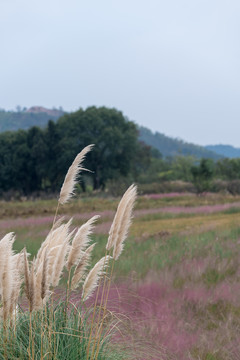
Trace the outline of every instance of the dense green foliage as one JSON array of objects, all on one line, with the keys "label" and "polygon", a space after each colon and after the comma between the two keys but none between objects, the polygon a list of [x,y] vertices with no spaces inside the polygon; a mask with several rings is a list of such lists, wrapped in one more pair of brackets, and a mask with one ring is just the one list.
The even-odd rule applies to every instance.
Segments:
[{"label": "dense green foliage", "polygon": [[212,160],[210,159],[205,159],[203,158],[198,166],[192,166],[191,170],[193,177],[193,182],[195,186],[198,193],[202,193],[202,192],[210,190],[210,183],[212,179],[214,172],[214,164]]},{"label": "dense green foliage", "polygon": [[[3,327],[3,323],[0,323],[0,360],[9,359],[19,359],[23,360],[30,359],[42,359],[42,358],[59,360],[66,359],[76,359],[87,360],[87,353],[88,339],[90,331],[90,325],[87,316],[86,310],[81,312],[75,306],[70,308],[66,317],[66,305],[64,301],[54,305],[53,312],[50,307],[46,307],[44,311],[35,312],[31,314],[20,309],[16,316],[16,318]],[[114,352],[113,347],[109,348],[109,340],[110,336],[103,331],[100,350],[98,356],[98,360],[117,360],[124,359],[126,354]],[[88,358],[91,359],[91,351]]]},{"label": "dense green foliage", "polygon": [[[148,169],[140,174],[137,181],[141,184],[149,184],[149,185],[141,187],[142,190],[148,192],[160,192],[183,191],[193,191],[194,188],[197,193],[201,193],[205,191],[227,191],[233,194],[240,194],[240,158],[236,159],[221,159],[215,162],[211,159],[204,158],[200,160],[190,156],[178,156],[165,159],[158,157],[152,156]],[[184,186],[180,183],[172,184],[170,183],[179,180],[185,182]],[[189,186],[191,182],[194,187]]]},{"label": "dense green foliage", "polygon": [[[34,126],[27,130],[0,133],[0,193],[14,193],[27,195],[38,192],[55,192],[59,190],[67,170],[76,154],[91,143],[96,144],[93,150],[88,154],[85,167],[92,172],[85,172],[81,178],[81,187],[83,191],[88,190],[106,189],[106,185],[113,195],[118,195],[132,181],[148,186],[147,192],[162,192],[164,188],[161,184],[180,180],[189,184],[193,184],[197,192],[226,190],[234,194],[240,192],[240,159],[221,158],[217,160],[202,160],[198,157],[211,158],[216,158],[214,154],[202,148],[166,137],[158,133],[154,134],[149,130],[143,127],[137,128],[133,122],[127,120],[119,110],[104,108],[90,107],[85,110],[81,109],[73,113],[66,113],[56,121],[50,120],[45,128]],[[177,186],[176,191],[182,191],[182,186]],[[188,185],[184,191],[190,191]],[[152,148],[144,143],[152,144]],[[165,156],[168,154],[174,154],[174,156]],[[152,190],[147,184],[152,184]],[[141,189],[145,192],[144,185]],[[140,137],[144,142],[139,141]],[[166,192],[171,188],[167,187]]]},{"label": "dense green foliage", "polygon": [[[49,121],[46,128],[33,127],[26,131],[22,130],[15,132],[5,132],[0,135],[0,188],[2,192],[12,190],[27,194],[42,190],[58,191],[61,185],[64,177],[75,156],[86,146],[90,144],[96,144],[86,160],[86,168],[90,170],[89,176],[94,189],[104,189],[107,181],[131,174],[136,177],[144,164],[150,160],[150,149],[144,145],[138,142],[138,134],[135,124],[126,120],[120,111],[113,109],[91,107],[85,110],[81,109],[74,113],[64,115],[57,122]],[[84,177],[81,186],[85,190]]]}]

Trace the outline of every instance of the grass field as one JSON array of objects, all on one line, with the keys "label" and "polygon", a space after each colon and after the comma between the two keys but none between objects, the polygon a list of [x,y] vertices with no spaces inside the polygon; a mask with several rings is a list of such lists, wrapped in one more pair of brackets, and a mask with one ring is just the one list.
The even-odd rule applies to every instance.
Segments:
[{"label": "grass field", "polygon": [[[240,197],[216,194],[207,194],[201,197],[187,194],[173,194],[169,196],[140,196],[136,205],[134,221],[122,256],[116,264],[114,272],[114,284],[110,293],[109,307],[118,313],[123,314],[125,319],[124,326],[129,345],[136,349],[136,359],[194,359],[213,360],[240,359],[240,288],[239,284],[240,276],[239,256],[240,252]],[[0,203],[0,231],[2,235],[13,230],[17,236],[15,249],[19,250],[26,246],[28,251],[34,255],[50,229],[56,205],[56,200]],[[103,255],[109,229],[119,199],[94,197],[75,200],[61,209],[61,213],[69,217],[74,214],[74,224],[80,225],[92,215],[101,214],[93,240],[97,242],[93,256],[93,263]]]}]

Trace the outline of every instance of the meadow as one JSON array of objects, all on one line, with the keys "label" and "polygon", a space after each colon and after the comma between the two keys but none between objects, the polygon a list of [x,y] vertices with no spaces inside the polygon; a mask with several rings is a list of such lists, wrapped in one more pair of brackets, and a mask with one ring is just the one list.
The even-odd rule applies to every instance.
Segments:
[{"label": "meadow", "polygon": [[[202,196],[173,193],[167,194],[139,195],[135,206],[133,222],[120,260],[115,263],[113,279],[109,294],[108,309],[121,318],[118,331],[112,341],[118,345],[122,343],[135,354],[133,358],[145,360],[190,359],[213,360],[238,359],[240,351],[239,339],[240,333],[240,290],[239,286],[240,272],[239,260],[240,240],[240,197],[223,194],[213,194],[207,193]],[[16,235],[14,249],[20,251],[25,245],[28,252],[34,256],[51,228],[57,201],[53,200],[43,200],[25,201],[1,202],[0,211],[1,216],[0,225],[1,236],[12,230]],[[93,250],[92,265],[105,253],[105,247],[109,231],[119,199],[104,196],[76,197],[59,210],[59,215],[64,215],[67,219],[74,215],[73,226],[79,226],[94,215],[100,214],[92,239],[97,244]],[[79,292],[75,291],[70,301],[78,302]],[[94,298],[88,301],[94,303]]]}]

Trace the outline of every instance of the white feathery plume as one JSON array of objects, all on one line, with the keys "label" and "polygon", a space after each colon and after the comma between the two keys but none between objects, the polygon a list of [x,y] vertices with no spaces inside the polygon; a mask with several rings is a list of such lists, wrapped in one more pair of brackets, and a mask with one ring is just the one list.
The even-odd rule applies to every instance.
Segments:
[{"label": "white feathery plume", "polygon": [[13,314],[14,310],[15,312],[17,308],[17,302],[23,280],[24,270],[24,251],[22,250],[21,252],[12,256],[13,274],[14,279],[13,280],[13,287],[11,297],[10,314]]},{"label": "white feathery plume", "polygon": [[91,253],[96,243],[94,243],[87,248],[85,252],[82,252],[80,260],[77,265],[74,271],[71,283],[71,290],[73,290],[77,288],[84,277],[84,273],[85,273],[87,268],[89,264],[90,256],[91,258]]},{"label": "white feathery plume", "polygon": [[68,260],[67,263],[67,268],[69,272],[71,268],[71,267],[77,264],[79,260],[81,254],[85,249],[88,245],[90,241],[90,236],[92,233],[94,228],[95,222],[99,217],[97,214],[96,216],[94,216],[90,219],[84,224],[80,227],[73,239],[69,254]]},{"label": "white feathery plume", "polygon": [[0,242],[0,289],[1,287],[1,278],[3,273],[7,255],[12,247],[12,245],[15,239],[14,234],[13,232],[10,232],[3,237]]},{"label": "white feathery plume", "polygon": [[[24,274],[24,250],[21,250],[20,253],[13,255],[13,264],[15,269],[16,269],[19,276],[23,276]],[[29,255],[28,253],[27,255]]]},{"label": "white feathery plume", "polygon": [[65,266],[66,258],[69,248],[69,244],[67,240],[65,240],[65,241],[60,248],[58,252],[57,257],[55,263],[55,268],[53,273],[52,280],[51,282],[53,287],[56,287],[58,284],[60,280],[64,266]]},{"label": "white feathery plume", "polygon": [[[70,221],[66,224],[62,225],[53,232],[53,235],[47,245],[48,253],[48,279],[50,284],[54,283],[53,282],[55,272],[59,269],[58,267],[63,260],[63,259],[58,260],[62,250],[64,250],[62,248],[66,241],[69,242],[70,238],[75,230],[72,232],[70,236],[69,235],[69,229],[72,219],[70,219]],[[69,244],[67,244],[67,251],[69,247]],[[43,255],[42,257],[42,262],[43,260]],[[64,260],[64,265],[65,263],[65,258]]]},{"label": "white feathery plume", "polygon": [[56,229],[61,225],[62,225],[63,221],[64,223],[65,217],[66,216],[61,216],[53,225],[51,231],[52,229],[52,231]]},{"label": "white feathery plume", "polygon": [[53,275],[54,271],[54,267],[56,259],[56,258],[61,247],[61,245],[57,245],[57,246],[51,248],[48,253],[48,275],[50,283],[51,285],[52,283]]},{"label": "white feathery plume", "polygon": [[89,145],[86,147],[77,155],[72,164],[69,168],[64,180],[64,182],[61,189],[59,199],[59,203],[62,204],[66,203],[71,197],[74,193],[74,188],[76,184],[78,175],[81,170],[87,170],[81,167],[82,163],[85,158],[86,154],[91,150],[94,145]]},{"label": "white feathery plume", "polygon": [[34,306],[34,310],[36,310],[41,309],[43,305],[43,301],[48,294],[49,287],[48,274],[48,254],[47,249],[45,249],[44,254],[43,262],[40,264],[36,270],[35,281],[35,289]]},{"label": "white feathery plume", "polygon": [[123,244],[128,234],[128,231],[131,224],[133,208],[136,198],[137,194],[137,190],[136,185],[129,194],[127,201],[127,203],[121,218],[119,224],[115,237],[113,255],[114,260],[117,260],[121,253],[123,249]]},{"label": "white feathery plume", "polygon": [[83,285],[82,300],[85,301],[91,296],[98,284],[98,281],[101,276],[105,274],[105,269],[108,265],[109,261],[111,257],[110,256],[106,256],[106,257],[101,258],[90,271],[85,280]]},{"label": "white feathery plume", "polygon": [[38,309],[42,308],[41,288],[42,278],[43,266],[43,262],[37,267],[36,271],[35,282],[35,293],[34,306],[34,310],[38,310]]},{"label": "white feathery plume", "polygon": [[51,230],[42,244],[37,254],[36,261],[36,267],[38,267],[43,260],[44,256],[44,251],[47,247],[49,252],[51,250],[50,249],[62,244],[62,243],[64,239],[68,234],[69,228],[72,222],[72,218],[65,224],[60,224],[59,222],[59,226],[53,230]]},{"label": "white feathery plume", "polygon": [[10,233],[6,235],[0,242],[0,248],[1,260],[0,258],[1,266],[0,281],[1,293],[3,308],[3,317],[4,321],[6,321],[11,309],[11,296],[14,285],[14,275],[13,258],[12,245],[15,239],[14,234]]},{"label": "white feathery plume", "polygon": [[106,250],[108,250],[108,251],[113,247],[117,240],[117,236],[119,232],[119,230],[122,225],[122,221],[124,214],[129,202],[134,197],[136,197],[136,187],[133,183],[127,190],[124,194],[119,204],[112,224],[109,233],[108,241],[106,246]]},{"label": "white feathery plume", "polygon": [[75,230],[73,230],[64,240],[62,244],[59,248],[57,252],[55,261],[53,266],[52,271],[51,283],[53,287],[56,287],[58,284],[60,280],[64,267],[66,263],[66,258],[68,254],[69,250],[70,247],[69,242]]}]

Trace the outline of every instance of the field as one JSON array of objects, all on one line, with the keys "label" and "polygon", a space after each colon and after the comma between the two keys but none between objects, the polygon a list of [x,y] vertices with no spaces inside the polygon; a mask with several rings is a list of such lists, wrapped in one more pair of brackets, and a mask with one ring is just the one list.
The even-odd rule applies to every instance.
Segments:
[{"label": "field", "polygon": [[[139,196],[135,209],[133,223],[121,257],[117,262],[114,269],[114,284],[110,291],[109,308],[121,315],[122,327],[115,341],[120,342],[120,338],[127,339],[127,345],[136,350],[136,359],[177,359],[181,360],[190,359],[217,360],[240,359],[240,288],[239,284],[240,274],[239,256],[240,250],[240,197],[217,194],[207,194],[200,196],[172,193],[174,194]],[[0,228],[1,236],[12,230],[16,233],[17,239],[14,245],[17,251],[26,246],[29,253],[34,255],[50,229],[53,220],[56,204],[55,200],[41,201],[0,202]],[[119,199],[98,197],[76,199],[61,208],[60,213],[68,218],[74,216],[73,224],[80,225],[97,213],[101,216],[92,239],[97,242],[93,255],[93,264],[103,255],[109,230]],[[79,293],[75,292],[73,300],[77,300]]]}]

